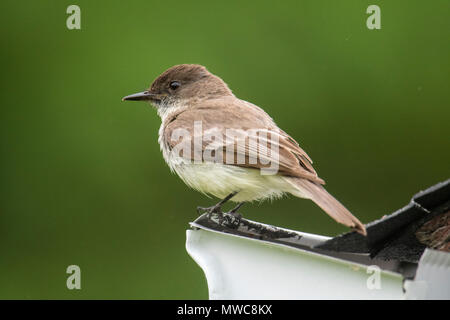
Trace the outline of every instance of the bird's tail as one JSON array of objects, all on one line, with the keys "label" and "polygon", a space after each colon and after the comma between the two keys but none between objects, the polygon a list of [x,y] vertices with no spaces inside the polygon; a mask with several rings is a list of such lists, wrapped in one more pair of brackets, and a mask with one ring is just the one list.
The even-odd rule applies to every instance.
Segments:
[{"label": "bird's tail", "polygon": [[295,189],[290,192],[294,195],[303,198],[307,198],[312,200],[328,214],[332,218],[339,223],[340,223],[353,229],[363,235],[367,235],[364,225],[354,216],[338,201],[331,195],[326,190],[323,186],[308,180],[299,178],[285,178]]}]

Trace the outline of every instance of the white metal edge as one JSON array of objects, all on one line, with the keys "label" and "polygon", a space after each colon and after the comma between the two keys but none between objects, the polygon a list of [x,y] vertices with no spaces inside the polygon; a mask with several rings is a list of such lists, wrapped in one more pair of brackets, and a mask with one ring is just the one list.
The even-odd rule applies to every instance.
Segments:
[{"label": "white metal edge", "polygon": [[[328,279],[328,274],[338,275],[336,281],[342,283],[340,276],[349,278],[348,284],[355,284],[355,276],[361,279],[362,275],[357,273],[363,272],[367,278],[371,275],[367,273],[369,267],[359,264],[280,244],[234,235],[221,233],[214,230],[187,230],[187,237],[186,248],[188,252],[204,271],[208,284],[210,299],[237,298],[241,297],[252,298],[249,293],[240,295],[235,289],[237,284],[233,282],[236,277],[229,276],[229,269],[235,266],[241,268],[241,272],[245,273],[246,263],[242,257],[252,256],[253,252],[240,252],[240,250],[259,250],[265,254],[265,248],[273,250],[269,255],[262,257],[266,264],[273,263],[273,268],[278,274],[283,272],[283,266],[278,264],[277,261],[271,261],[271,256],[275,252],[282,261],[290,261],[295,256],[300,256],[305,265],[297,263],[293,269],[299,271],[295,273],[295,278],[303,277],[302,281],[309,283],[314,283],[314,279],[308,279],[308,275],[303,273],[302,268],[311,263],[312,260],[320,259],[320,267],[330,271],[323,273],[318,281],[327,280],[331,291],[327,293],[326,298],[339,299],[358,298],[353,292],[335,287],[332,278]],[[363,299],[369,297],[377,299],[403,299],[402,285],[403,277],[396,273],[380,270],[380,275],[388,288],[385,292],[362,292],[359,296]],[[261,291],[268,288],[264,287],[255,289],[254,298],[269,298],[274,299],[287,298],[284,294],[268,294]],[[294,299],[301,298],[309,298],[305,290],[301,295],[290,297]],[[252,272],[248,270],[247,278],[251,282]],[[292,273],[292,265],[284,270]],[[291,279],[280,279],[286,282],[288,287]],[[258,282],[253,281],[252,285],[258,287]],[[227,256],[223,257],[223,251],[228,251]],[[271,274],[267,274],[267,278],[270,283]],[[280,283],[276,282],[275,286],[280,289]],[[211,248],[210,243],[214,243],[215,248]],[[341,296],[340,291],[348,293]],[[314,291],[314,287],[310,286],[309,290]],[[361,290],[361,282],[357,287]],[[241,290],[249,290],[245,286]],[[229,246],[233,246],[231,252]]]}]

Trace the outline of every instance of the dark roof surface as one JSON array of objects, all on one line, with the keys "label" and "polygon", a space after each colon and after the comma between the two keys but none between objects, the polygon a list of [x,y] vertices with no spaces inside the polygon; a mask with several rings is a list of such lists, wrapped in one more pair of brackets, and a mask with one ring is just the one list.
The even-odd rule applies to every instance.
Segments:
[{"label": "dark roof surface", "polygon": [[450,207],[450,179],[431,187],[413,196],[409,204],[395,212],[381,219],[372,222],[366,225],[368,236],[364,237],[354,232],[349,232],[331,239],[317,246],[322,249],[341,252],[368,253],[374,258],[375,257],[387,260],[391,259],[412,262],[418,262],[426,246],[419,241],[416,236],[416,231],[424,224],[432,219],[449,211]]},{"label": "dark roof surface", "polygon": [[[327,240],[298,232],[259,223],[242,218],[238,219],[234,216],[226,213],[214,214],[209,218],[205,213],[190,225],[195,228],[199,228],[276,243],[314,252],[366,265],[378,265],[383,269],[401,273],[406,277],[413,277],[419,260],[426,246],[417,239],[416,232],[428,222],[440,215],[446,215],[450,207],[450,179],[415,195],[408,205],[387,216],[366,225],[367,231],[367,238],[355,232],[349,232]],[[448,219],[439,219],[440,227]],[[446,229],[438,234],[445,233]]]}]

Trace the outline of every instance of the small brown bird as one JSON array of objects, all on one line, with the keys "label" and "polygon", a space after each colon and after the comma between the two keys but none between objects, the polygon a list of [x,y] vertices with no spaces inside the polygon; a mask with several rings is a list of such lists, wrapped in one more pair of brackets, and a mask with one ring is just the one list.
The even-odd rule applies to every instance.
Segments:
[{"label": "small brown bird", "polygon": [[223,80],[212,74],[204,66],[192,64],[184,64],[171,67],[155,79],[147,91],[127,96],[121,100],[149,101],[155,108],[163,121],[159,131],[159,143],[165,160],[171,169],[189,186],[205,194],[211,194],[223,200],[211,208],[202,208],[209,213],[220,212],[221,206],[228,200],[240,203],[230,213],[235,214],[243,202],[281,197],[285,193],[312,200],[336,221],[366,236],[365,226],[339,202],[323,188],[324,182],[317,174],[312,165],[312,161],[295,140],[277,126],[270,116],[259,107],[236,97]]}]

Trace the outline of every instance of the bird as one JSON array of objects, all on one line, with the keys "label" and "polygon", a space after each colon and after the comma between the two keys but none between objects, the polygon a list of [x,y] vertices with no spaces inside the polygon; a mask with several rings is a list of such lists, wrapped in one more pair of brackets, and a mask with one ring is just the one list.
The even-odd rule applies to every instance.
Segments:
[{"label": "bird", "polygon": [[179,64],[171,67],[158,76],[152,83],[148,90],[123,97],[122,101],[146,101],[155,108],[161,119],[161,124],[158,134],[158,140],[163,157],[170,169],[174,172],[190,187],[206,195],[212,195],[222,200],[215,205],[199,209],[208,213],[221,212],[222,205],[229,201],[236,202],[237,206],[228,213],[239,216],[238,210],[244,203],[279,198],[287,194],[311,200],[336,221],[363,235],[367,234],[364,225],[324,188],[325,181],[319,177],[312,165],[312,160],[293,138],[277,126],[273,119],[261,108],[254,104],[240,99],[234,95],[228,85],[219,77],[208,71],[206,67],[198,64]]}]

